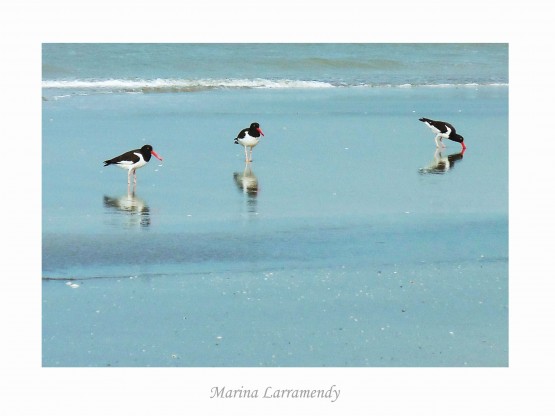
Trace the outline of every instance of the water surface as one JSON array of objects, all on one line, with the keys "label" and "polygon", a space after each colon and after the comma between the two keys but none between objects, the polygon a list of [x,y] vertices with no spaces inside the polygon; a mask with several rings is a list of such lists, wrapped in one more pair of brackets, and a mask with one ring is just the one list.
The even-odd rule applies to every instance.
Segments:
[{"label": "water surface", "polygon": [[[403,70],[403,54],[388,46],[316,49],[314,45],[301,45],[280,68],[285,44],[269,48],[266,63],[256,75],[236,60],[230,68],[230,79],[264,80],[264,87],[199,87],[201,79],[224,80],[214,61],[234,60],[220,50],[191,45],[184,50],[206,63],[197,74],[185,61],[164,56],[164,47],[117,45],[108,47],[76,45],[45,45],[43,73],[43,338],[43,366],[507,366],[508,358],[508,93],[504,71],[490,71],[505,56],[502,46],[458,47],[459,74],[446,87],[444,74]],[[148,143],[163,157],[137,171],[138,185],[128,189],[126,171],[102,165],[102,161]],[[456,142],[437,152],[432,133],[417,119],[423,116],[451,121],[465,138],[468,149],[463,153]],[[260,123],[265,135],[247,166],[242,148],[232,142],[236,134],[254,120]],[[130,58],[104,70],[90,62],[125,47]],[[196,86],[148,89],[152,79],[193,80]],[[435,53],[423,47],[413,55],[421,62],[448,60],[447,48]],[[158,62],[159,54],[174,63],[169,74],[139,62]],[[117,88],[99,85],[109,79],[117,79]],[[320,83],[287,86],[283,80]],[[139,89],[121,86],[133,80],[140,83]],[[303,70],[306,60],[313,62],[314,72]],[[247,52],[243,45],[237,49],[239,58]],[[59,84],[78,80],[78,87]],[[409,73],[413,87],[404,86]],[[278,82],[281,88],[272,88],[268,82]]]}]

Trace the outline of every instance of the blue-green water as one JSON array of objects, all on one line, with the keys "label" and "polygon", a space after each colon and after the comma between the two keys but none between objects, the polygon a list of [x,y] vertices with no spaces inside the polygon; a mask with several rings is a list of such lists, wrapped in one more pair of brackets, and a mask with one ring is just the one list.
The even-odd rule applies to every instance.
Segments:
[{"label": "blue-green water", "polygon": [[219,87],[236,88],[258,87],[263,88],[321,88],[335,86],[448,86],[474,84],[493,85],[508,83],[508,44],[281,44],[43,44],[43,84],[48,90],[61,87],[84,91],[138,91],[199,90]]},{"label": "blue-green water", "polygon": [[[43,45],[43,366],[507,366],[508,360],[508,102],[506,45],[203,45]],[[465,138],[468,150],[446,170],[437,169],[437,159],[460,154],[460,146],[450,141],[439,156],[431,132],[417,119],[422,116],[450,121]],[[103,168],[102,161],[149,142],[165,161],[153,160],[137,172],[138,186],[128,191],[126,172],[113,166]],[[236,133],[256,120],[266,133],[246,167],[242,148],[232,143]],[[246,174],[256,190],[246,193],[240,180]],[[248,66],[246,58],[254,54],[262,63]]]}]

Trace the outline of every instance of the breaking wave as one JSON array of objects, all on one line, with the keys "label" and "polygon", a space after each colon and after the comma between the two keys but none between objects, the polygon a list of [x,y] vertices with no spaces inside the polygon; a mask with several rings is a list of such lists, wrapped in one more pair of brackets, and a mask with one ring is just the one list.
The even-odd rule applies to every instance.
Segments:
[{"label": "breaking wave", "polygon": [[316,89],[350,87],[388,87],[395,88],[430,87],[466,87],[489,86],[505,86],[509,84],[499,83],[480,84],[476,83],[460,84],[412,84],[408,83],[396,84],[348,83],[337,81],[322,81],[300,80],[280,79],[276,80],[259,78],[253,79],[163,79],[106,79],[46,80],[42,81],[42,88],[87,93],[99,92],[110,93],[126,92],[131,93],[157,93],[180,92],[192,92],[219,89]]}]

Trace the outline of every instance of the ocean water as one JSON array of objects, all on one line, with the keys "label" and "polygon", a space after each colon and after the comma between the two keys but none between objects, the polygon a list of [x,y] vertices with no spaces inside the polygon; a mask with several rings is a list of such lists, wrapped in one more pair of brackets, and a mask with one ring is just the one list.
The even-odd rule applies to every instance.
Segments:
[{"label": "ocean water", "polygon": [[364,86],[368,87],[409,86],[508,85],[508,44],[503,44],[43,44],[43,85],[45,93],[60,86],[64,91],[99,92],[185,92],[217,88],[319,88]]},{"label": "ocean water", "polygon": [[[508,366],[508,45],[497,44],[44,44],[42,93],[43,357],[43,366],[324,367],[363,367]],[[125,170],[102,166],[102,161],[149,143],[165,160],[154,159],[137,171],[138,185],[128,187]],[[432,132],[417,119],[421,117],[450,121],[465,138],[466,152],[457,143],[446,141],[446,149],[436,149]],[[253,152],[253,162],[245,165],[243,149],[232,142],[237,133],[256,120],[266,135]]]}]

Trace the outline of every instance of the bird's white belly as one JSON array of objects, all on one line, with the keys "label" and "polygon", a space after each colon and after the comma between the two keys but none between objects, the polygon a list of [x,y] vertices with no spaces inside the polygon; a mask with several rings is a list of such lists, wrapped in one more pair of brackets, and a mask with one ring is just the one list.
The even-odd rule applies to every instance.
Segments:
[{"label": "bird's white belly", "polygon": [[246,138],[238,139],[238,142],[242,145],[246,147],[252,147],[256,146],[259,142],[259,138],[252,137],[248,136],[244,137]]}]

